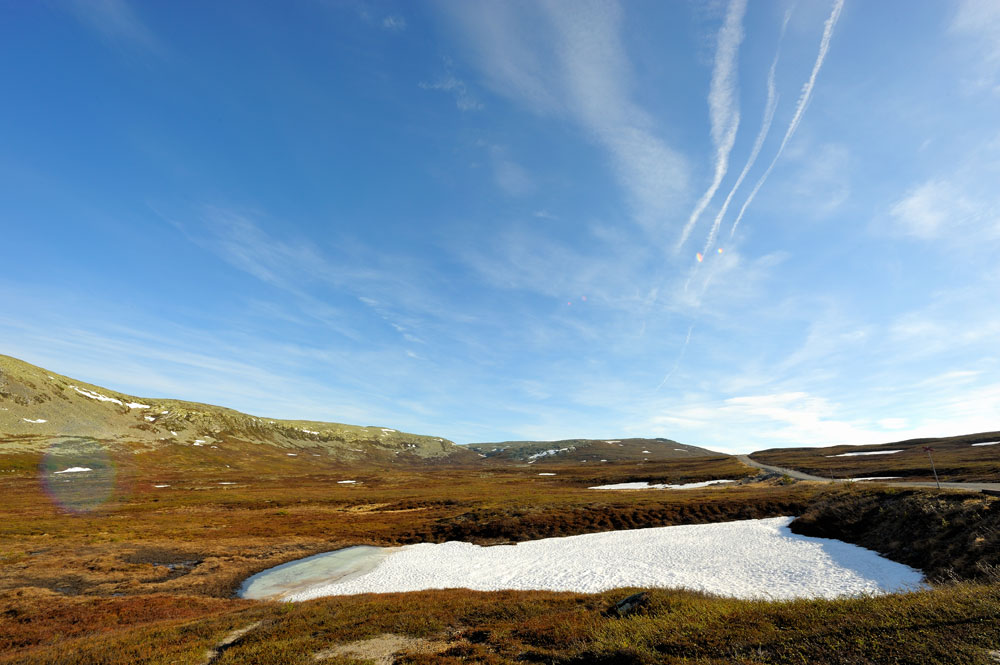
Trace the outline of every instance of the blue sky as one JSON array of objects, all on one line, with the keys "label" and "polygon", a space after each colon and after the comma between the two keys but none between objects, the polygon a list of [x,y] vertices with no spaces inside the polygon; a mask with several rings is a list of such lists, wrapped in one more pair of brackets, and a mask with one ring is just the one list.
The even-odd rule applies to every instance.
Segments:
[{"label": "blue sky", "polygon": [[83,0],[0,4],[0,85],[0,221],[4,246],[0,275],[0,351],[67,375],[130,393],[210,402],[261,415],[389,426],[464,442],[581,437],[661,436],[730,452],[777,446],[876,442],[1000,428],[1000,9],[992,0],[944,2],[589,2],[142,2]]}]

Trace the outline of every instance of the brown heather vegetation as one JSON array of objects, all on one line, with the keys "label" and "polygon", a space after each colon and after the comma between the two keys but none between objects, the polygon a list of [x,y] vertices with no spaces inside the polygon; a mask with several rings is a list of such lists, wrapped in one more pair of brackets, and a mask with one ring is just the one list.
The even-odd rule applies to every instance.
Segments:
[{"label": "brown heather vegetation", "polygon": [[[730,457],[710,457],[676,461],[485,468],[473,466],[344,469],[317,457],[307,465],[263,454],[260,461],[242,457],[228,470],[178,470],[161,457],[114,458],[108,470],[47,483],[38,477],[39,458],[2,458],[1,467],[19,469],[0,477],[0,663],[203,663],[208,652],[236,630],[257,626],[217,652],[213,663],[313,663],[318,653],[326,664],[360,663],[336,648],[391,635],[409,639],[414,651],[394,657],[397,663],[991,663],[986,650],[1000,648],[1000,587],[991,573],[999,547],[997,524],[1000,500],[969,494],[774,481],[685,491],[597,492],[587,486],[636,480],[683,482],[743,476],[751,472]],[[595,594],[451,590],[329,598],[294,604],[239,600],[233,594],[246,576],[287,560],[355,544],[385,545],[459,539],[488,544],[624,528],[708,522],[805,513],[802,529],[880,549],[898,560],[925,566],[937,577],[963,578],[920,593],[832,601],[748,602],[676,590],[653,590],[641,612],[623,619],[609,616],[607,609],[634,589]],[[80,512],[67,511],[55,498],[93,507]],[[887,520],[904,520],[893,532],[879,520]],[[107,497],[99,506],[86,497]]]},{"label": "brown heather vegetation", "polygon": [[[973,446],[974,443],[1000,441],[1000,430],[959,436],[928,439],[916,439],[870,446],[838,446],[819,448],[783,448],[760,451],[752,454],[753,459],[765,464],[787,468],[827,478],[843,478],[881,476],[897,476],[914,481],[934,481],[928,456],[923,450],[925,446],[932,447],[935,466],[941,481],[968,482],[1000,482],[1000,446]],[[840,454],[876,450],[903,450],[895,454],[835,457]]]}]

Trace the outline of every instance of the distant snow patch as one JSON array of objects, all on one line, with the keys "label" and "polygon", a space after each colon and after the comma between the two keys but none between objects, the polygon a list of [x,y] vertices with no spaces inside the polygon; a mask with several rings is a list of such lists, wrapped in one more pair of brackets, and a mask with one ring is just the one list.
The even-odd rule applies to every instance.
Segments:
[{"label": "distant snow patch", "polygon": [[653,489],[673,489],[677,490],[688,489],[701,488],[719,484],[733,483],[738,481],[727,479],[673,485],[671,484],[652,484],[648,482],[631,482],[591,487],[588,489],[603,490],[630,490]]},{"label": "distant snow patch", "polygon": [[135,402],[131,402],[126,404],[130,409],[148,409],[152,406]]},{"label": "distant snow patch", "polygon": [[173,436],[177,436],[177,432],[175,431],[171,431],[171,433]]},{"label": "distant snow patch", "polygon": [[295,453],[286,453],[288,457],[289,456],[297,456],[297,454]]},{"label": "distant snow patch", "polygon": [[155,485],[152,487],[157,488],[166,488],[171,486],[168,484],[158,484],[160,485]]},{"label": "distant snow patch", "polygon": [[574,446],[546,450],[528,456],[527,460],[534,461],[543,457],[554,455],[564,452],[575,450],[575,446]]},{"label": "distant snow patch", "polygon": [[84,396],[95,400],[115,403],[119,405],[124,405],[121,401],[115,398],[110,397],[88,390],[79,388],[75,386],[71,386],[75,391]]},{"label": "distant snow patch", "polygon": [[234,482],[220,482],[217,484],[222,485],[234,485],[238,483]]},{"label": "distant snow patch", "polygon": [[992,442],[986,442],[970,444],[975,447],[984,446],[989,446],[996,445],[1000,442],[996,441]]},{"label": "distant snow patch", "polygon": [[88,472],[93,470],[91,468],[83,467],[72,467],[59,471],[53,472],[56,474],[73,473]]},{"label": "distant snow patch", "polygon": [[313,431],[306,429],[303,428],[301,431],[302,431],[305,433],[314,435],[318,435],[320,433],[317,431]]},{"label": "distant snow patch", "polygon": [[26,418],[22,418],[22,420],[29,423],[38,424],[46,423],[47,421],[48,420],[42,419],[34,419],[34,420]]},{"label": "distant snow patch", "polygon": [[153,416],[148,416],[148,415],[143,418],[148,422],[155,422],[156,418]]},{"label": "distant snow patch", "polygon": [[539,473],[536,475],[543,476],[555,476],[556,474],[557,473],[542,472],[544,473]]},{"label": "distant snow patch", "polygon": [[676,451],[687,452],[687,450],[686,449],[685,449],[676,448],[672,450]]},{"label": "distant snow patch", "polygon": [[880,450],[878,451],[848,452],[835,455],[827,455],[826,458],[838,457],[861,456],[872,455],[893,454],[903,452],[903,450]]},{"label": "distant snow patch", "polygon": [[390,433],[398,431],[393,429],[387,428],[381,428],[381,431],[384,433]]},{"label": "distant snow patch", "polygon": [[646,450],[643,450],[642,453],[645,454],[650,454],[650,451]]},{"label": "distant snow patch", "polygon": [[337,484],[354,484],[358,482],[355,480],[343,480],[341,481],[337,481]]},{"label": "distant snow patch", "polygon": [[619,440],[607,440],[603,442],[610,444],[614,444],[621,443],[621,441]]}]

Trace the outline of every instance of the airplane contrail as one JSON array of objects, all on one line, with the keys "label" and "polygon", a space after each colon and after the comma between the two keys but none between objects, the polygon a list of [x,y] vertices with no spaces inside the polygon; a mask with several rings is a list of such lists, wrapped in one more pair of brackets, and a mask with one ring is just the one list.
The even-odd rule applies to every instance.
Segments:
[{"label": "airplane contrail", "polygon": [[707,255],[713,244],[719,229],[735,194],[739,188],[758,157],[772,124],[778,100],[776,92],[775,78],[776,68],[780,57],[781,45],[791,14],[791,9],[786,14],[783,22],[778,42],[778,48],[772,61],[767,80],[767,98],[761,126],[750,155],[743,169],[728,194],[715,218],[702,252],[703,255]]},{"label": "airplane contrail", "polygon": [[669,379],[677,370],[686,350],[690,340],[694,326],[693,322],[688,331],[684,342],[672,368],[666,375],[653,392],[657,392]]},{"label": "airplane contrail", "polygon": [[742,21],[746,10],[746,0],[731,0],[724,23],[719,32],[714,66],[708,99],[712,139],[716,149],[715,171],[712,183],[699,200],[689,218],[674,251],[680,249],[688,238],[700,216],[717,191],[727,171],[729,155],[735,142],[740,120],[739,105],[734,93],[737,86],[737,59],[739,47],[743,39]]},{"label": "airplane contrail", "polygon": [[797,128],[808,104],[818,75],[828,51],[833,32],[844,4],[844,0],[835,0],[833,8],[824,26],[824,31],[821,39],[819,51],[810,76],[804,85],[799,97],[795,112],[776,154],[765,172],[758,181],[741,208],[730,232],[730,238],[734,236],[736,230],[748,207],[771,172],[791,137]]}]

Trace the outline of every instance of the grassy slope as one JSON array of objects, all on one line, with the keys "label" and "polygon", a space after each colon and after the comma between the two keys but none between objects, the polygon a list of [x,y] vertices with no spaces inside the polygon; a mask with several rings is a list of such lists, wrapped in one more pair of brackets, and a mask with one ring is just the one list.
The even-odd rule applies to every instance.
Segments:
[{"label": "grassy slope", "polygon": [[[821,448],[786,448],[765,450],[753,453],[751,457],[759,462],[793,469],[817,475],[836,478],[878,476],[899,476],[914,480],[933,480],[929,459],[923,448],[928,445],[933,448],[933,458],[941,480],[961,482],[1000,482],[1000,446],[973,446],[974,443],[1000,441],[1000,430],[959,436],[930,439],[916,439],[870,446],[837,446]],[[843,453],[900,449],[904,451],[896,454],[834,457]]]},{"label": "grassy slope", "polygon": [[[270,448],[272,452],[307,451],[348,463],[373,457],[387,463],[400,454],[406,459],[452,458],[471,461],[476,455],[442,438],[405,433],[391,428],[354,426],[336,423],[262,418],[211,405],[168,399],[135,397],[59,375],[8,356],[0,356],[0,452],[72,451],[92,439],[131,451],[170,450],[180,455],[211,457],[211,447],[245,450],[257,447]],[[144,405],[150,408],[129,408],[129,403]],[[95,394],[107,399],[96,399],[83,393]]]}]

